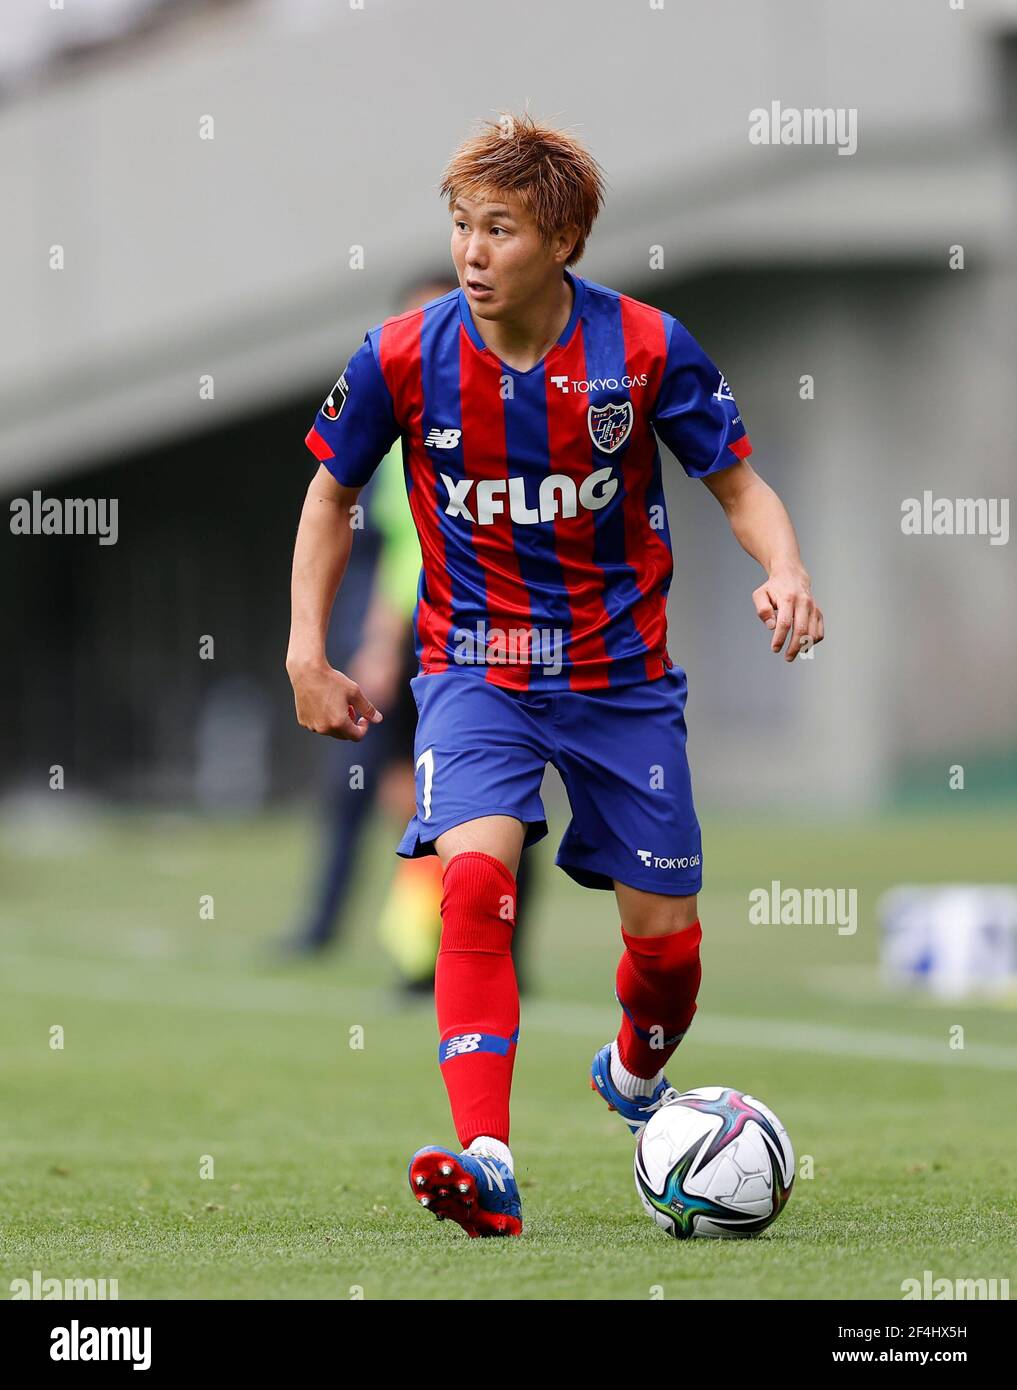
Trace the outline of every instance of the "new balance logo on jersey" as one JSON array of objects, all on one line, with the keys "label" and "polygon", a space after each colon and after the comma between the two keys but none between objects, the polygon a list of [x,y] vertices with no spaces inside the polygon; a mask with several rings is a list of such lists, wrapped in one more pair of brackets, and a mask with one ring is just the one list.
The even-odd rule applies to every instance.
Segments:
[{"label": "new balance logo on jersey", "polygon": [[482,1035],[478,1032],[449,1038],[443,1045],[443,1060],[453,1056],[474,1052],[479,1049]]},{"label": "new balance logo on jersey", "polygon": [[439,474],[450,497],[445,509],[447,515],[481,525],[491,524],[497,516],[507,513],[514,524],[527,525],[576,516],[580,506],[586,510],[597,511],[608,504],[618,490],[618,479],[614,477],[610,465],[590,473],[578,486],[572,478],[564,474],[547,474],[540,481],[534,506],[527,497],[526,479],[522,477],[475,480],[471,478],[456,480],[444,473]]},{"label": "new balance logo on jersey", "polygon": [[425,446],[443,450],[452,449],[458,444],[462,431],[455,429],[434,427],[428,433],[424,441]]}]

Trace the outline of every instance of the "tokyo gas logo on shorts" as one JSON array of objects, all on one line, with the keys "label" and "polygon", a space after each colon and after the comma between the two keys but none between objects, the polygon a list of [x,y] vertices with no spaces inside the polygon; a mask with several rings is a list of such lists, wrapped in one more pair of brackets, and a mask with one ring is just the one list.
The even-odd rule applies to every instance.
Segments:
[{"label": "tokyo gas logo on shorts", "polygon": [[645,849],[638,849],[634,851],[646,867],[668,870],[694,868],[698,868],[702,859],[699,853],[687,856],[662,856]]}]

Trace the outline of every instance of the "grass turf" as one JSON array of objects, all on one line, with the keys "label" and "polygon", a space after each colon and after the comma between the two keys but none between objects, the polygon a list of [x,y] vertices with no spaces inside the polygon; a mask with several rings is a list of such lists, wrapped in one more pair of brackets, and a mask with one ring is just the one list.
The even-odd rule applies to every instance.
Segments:
[{"label": "grass turf", "polygon": [[[613,896],[581,890],[550,865],[546,842],[529,931],[534,989],[525,1000],[513,1104],[513,1145],[525,1206],[521,1241],[473,1241],[415,1208],[404,1175],[409,1154],[424,1142],[453,1143],[430,1003],[400,1003],[372,929],[391,858],[391,833],[379,830],[365,855],[352,932],[342,950],[313,962],[279,963],[269,950],[291,920],[313,844],[305,821],[291,816],[227,823],[175,818],[95,821],[0,839],[2,966],[0,1291],[15,1277],[117,1278],[120,1298],[743,1298],[899,1299],[906,1277],[1008,1278],[1017,1289],[1016,1060],[1013,1004],[941,1004],[883,993],[876,968],[875,898],[891,882],[941,878],[940,866],[963,862],[968,880],[1001,878],[1017,825],[1001,813],[945,818],[915,815],[859,824],[704,820],[709,884],[700,899],[705,973],[698,1020],[667,1071],[675,1085],[731,1084],[765,1099],[789,1128],[799,1161],[811,1155],[814,1177],[799,1177],[783,1217],[756,1240],[672,1242],[648,1222],[634,1193],[628,1131],[587,1088],[590,1056],[614,1032],[613,973],[619,950]],[[821,926],[749,926],[746,894],[774,878],[786,885],[857,887],[860,925],[854,936]],[[200,920],[199,898],[213,895],[215,920]],[[950,1028],[964,1027],[964,1050],[949,1047]],[[64,1029],[64,1049],[50,1048],[51,1027]]]}]

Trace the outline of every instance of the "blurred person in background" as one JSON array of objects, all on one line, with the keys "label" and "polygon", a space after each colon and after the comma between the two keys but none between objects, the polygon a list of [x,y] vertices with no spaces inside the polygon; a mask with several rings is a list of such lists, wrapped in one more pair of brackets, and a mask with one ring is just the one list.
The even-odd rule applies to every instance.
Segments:
[{"label": "blurred person in background", "polygon": [[[329,626],[328,649],[339,669],[348,669],[358,684],[369,684],[386,717],[359,746],[335,741],[329,771],[324,850],[317,882],[303,924],[285,944],[286,953],[312,956],[340,937],[365,827],[375,807],[405,825],[415,813],[414,737],[418,715],[409,682],[418,673],[412,626],[421,564],[420,545],[406,495],[401,439],[392,446],[362,496],[365,526],[351,559]],[[400,860],[379,916],[379,939],[396,964],[400,986],[406,994],[431,993],[441,932],[442,865],[436,856]],[[458,280],[442,272],[412,281],[397,300],[396,314],[410,312],[459,287]],[[526,990],[520,941],[533,872],[527,863],[520,871],[513,951],[521,993]],[[349,633],[359,634],[352,649]]]}]

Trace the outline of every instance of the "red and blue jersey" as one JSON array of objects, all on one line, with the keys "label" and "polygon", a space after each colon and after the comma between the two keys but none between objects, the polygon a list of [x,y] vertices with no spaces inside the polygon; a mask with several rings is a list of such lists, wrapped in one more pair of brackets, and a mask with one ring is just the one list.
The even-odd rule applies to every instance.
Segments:
[{"label": "red and blue jersey", "polygon": [[406,487],[423,557],[414,624],[418,658],[424,674],[462,666],[509,690],[594,689],[655,679],[673,664],[667,652],[665,603],[673,568],[657,440],[662,438],[691,478],[702,478],[748,456],[752,448],[725,377],[675,317],[566,271],[575,295],[571,315],[558,341],[535,367],[523,373],[505,364],[483,343],[461,289],[370,329],[319,412],[305,443],[343,486],[363,486],[395,441],[401,437]]}]

